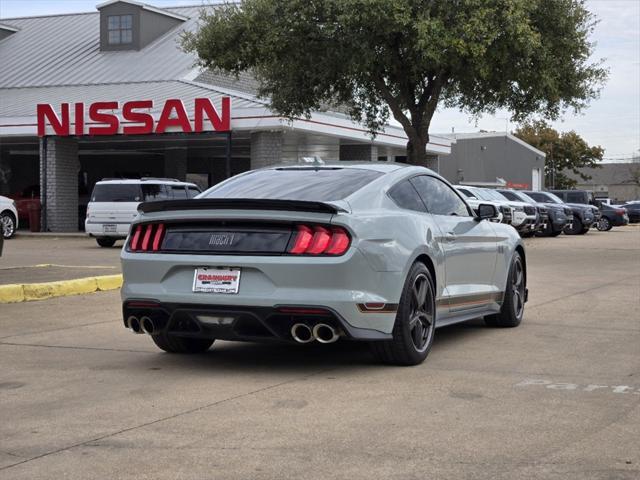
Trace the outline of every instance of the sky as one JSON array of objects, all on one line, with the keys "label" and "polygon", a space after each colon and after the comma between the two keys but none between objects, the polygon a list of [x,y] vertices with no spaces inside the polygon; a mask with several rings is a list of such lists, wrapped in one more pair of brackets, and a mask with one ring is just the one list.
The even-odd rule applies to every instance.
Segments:
[{"label": "sky", "polygon": [[[577,115],[569,112],[552,125],[560,131],[574,130],[592,145],[600,145],[605,148],[605,160],[621,160],[640,154],[640,0],[586,0],[587,8],[599,18],[592,40],[596,43],[593,59],[604,59],[604,64],[610,71],[609,79],[597,100],[592,101],[590,106]],[[439,109],[434,117],[431,129],[432,133],[469,132],[482,130],[497,131],[514,130],[517,126],[509,121],[509,113],[505,111],[474,120],[457,110]],[[0,18],[94,11],[97,4],[103,0],[0,0]],[[148,0],[144,2],[160,7],[217,3],[211,0]]]}]

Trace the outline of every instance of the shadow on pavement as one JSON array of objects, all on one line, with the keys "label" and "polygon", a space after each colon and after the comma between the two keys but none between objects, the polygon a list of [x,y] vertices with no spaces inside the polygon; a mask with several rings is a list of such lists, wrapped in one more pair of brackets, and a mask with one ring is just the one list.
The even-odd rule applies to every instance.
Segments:
[{"label": "shadow on pavement", "polygon": [[[261,372],[298,373],[319,369],[346,370],[386,367],[375,359],[366,342],[353,342],[339,341],[334,344],[326,345],[315,344],[307,345],[300,345],[273,343],[216,342],[208,353],[196,355],[175,355],[158,351],[158,355],[146,355],[130,367],[134,370],[187,369],[191,372],[214,373],[257,373]],[[487,333],[492,329],[487,329],[481,319],[465,323],[441,328],[437,330],[430,356],[437,355],[438,351],[445,349],[452,343],[471,337],[477,337],[476,341],[482,341],[482,331]],[[429,358],[424,362],[428,365]]]}]

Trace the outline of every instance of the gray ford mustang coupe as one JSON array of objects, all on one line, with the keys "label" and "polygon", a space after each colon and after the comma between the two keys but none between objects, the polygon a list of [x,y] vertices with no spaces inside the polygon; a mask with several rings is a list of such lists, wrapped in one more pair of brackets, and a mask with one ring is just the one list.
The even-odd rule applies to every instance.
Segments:
[{"label": "gray ford mustang coupe", "polygon": [[488,326],[516,327],[521,321],[527,296],[525,251],[518,234],[511,226],[487,221],[499,215],[493,205],[479,205],[477,216],[448,182],[426,168],[396,164],[342,163],[335,165],[303,165],[274,167],[246,172],[218,184],[191,200],[162,201],[142,204],[122,252],[124,283],[122,289],[124,325],[137,333],[148,333],[160,349],[176,353],[194,353],[208,350],[215,339],[255,341],[279,340],[304,344],[353,340],[370,342],[374,354],[385,363],[411,366],[423,362],[432,346],[435,328],[483,316]]}]

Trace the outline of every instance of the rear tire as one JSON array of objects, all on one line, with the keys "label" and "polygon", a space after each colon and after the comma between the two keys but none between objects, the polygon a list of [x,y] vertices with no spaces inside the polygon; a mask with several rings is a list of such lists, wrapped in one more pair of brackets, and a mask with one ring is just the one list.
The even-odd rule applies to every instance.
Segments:
[{"label": "rear tire", "polygon": [[159,333],[151,336],[154,343],[162,350],[169,353],[190,354],[202,353],[208,350],[214,342],[214,339],[205,339],[182,337],[166,334],[168,333]]},{"label": "rear tire", "polygon": [[608,231],[612,229],[612,225],[609,219],[608,218],[603,216],[596,224],[596,227],[598,231]]},{"label": "rear tire", "polygon": [[16,219],[11,211],[5,211],[0,214],[0,234],[2,234],[4,239],[8,239],[12,238],[15,234],[16,228]]},{"label": "rear tire", "polygon": [[422,363],[426,358],[432,346],[435,330],[435,318],[436,314],[435,291],[431,274],[425,265],[421,263],[415,263],[410,270],[403,289],[392,334],[392,340],[371,342],[371,347],[374,354],[381,362],[392,365],[410,366]]},{"label": "rear tire", "polygon": [[516,250],[512,259],[502,306],[499,314],[489,315],[484,317],[485,324],[492,327],[510,328],[518,326],[521,322],[524,312],[526,285],[524,264],[520,255]]},{"label": "rear tire", "polygon": [[111,238],[107,237],[99,237],[101,238],[96,238],[96,240],[97,244],[101,247],[108,248],[112,247],[115,245],[116,239]]}]

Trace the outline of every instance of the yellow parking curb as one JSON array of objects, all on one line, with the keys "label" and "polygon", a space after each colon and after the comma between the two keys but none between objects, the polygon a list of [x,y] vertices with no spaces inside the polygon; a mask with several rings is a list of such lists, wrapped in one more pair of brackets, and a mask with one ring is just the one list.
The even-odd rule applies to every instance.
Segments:
[{"label": "yellow parking curb", "polygon": [[119,289],[122,285],[122,275],[106,275],[68,280],[41,283],[19,284],[0,285],[0,304],[5,303],[15,303],[25,301],[31,301],[64,296],[77,295],[92,293],[98,291],[105,291]]}]

